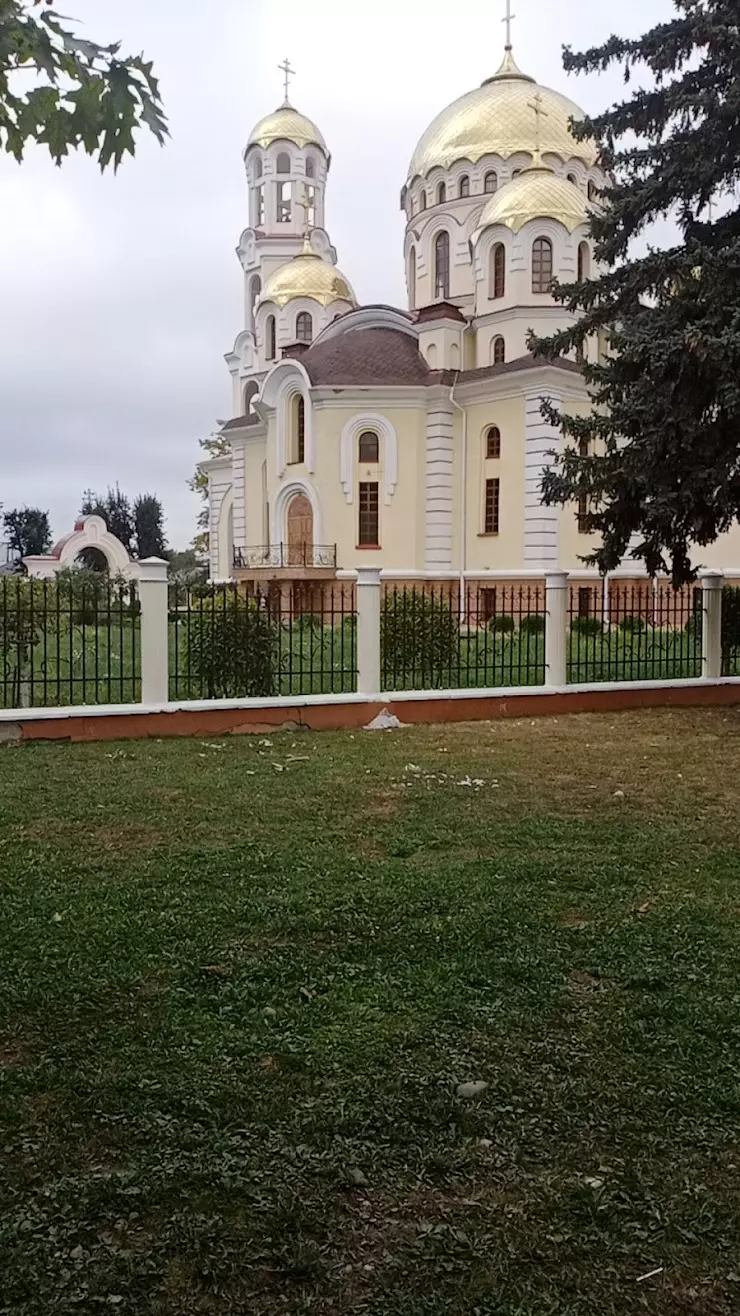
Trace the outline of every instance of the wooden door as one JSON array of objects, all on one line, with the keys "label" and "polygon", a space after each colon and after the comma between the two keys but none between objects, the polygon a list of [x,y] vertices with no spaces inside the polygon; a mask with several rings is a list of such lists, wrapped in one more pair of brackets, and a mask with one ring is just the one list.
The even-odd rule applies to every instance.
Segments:
[{"label": "wooden door", "polygon": [[288,543],[288,566],[312,566],[313,534],[313,514],[310,502],[305,495],[296,495],[289,503],[287,517]]}]

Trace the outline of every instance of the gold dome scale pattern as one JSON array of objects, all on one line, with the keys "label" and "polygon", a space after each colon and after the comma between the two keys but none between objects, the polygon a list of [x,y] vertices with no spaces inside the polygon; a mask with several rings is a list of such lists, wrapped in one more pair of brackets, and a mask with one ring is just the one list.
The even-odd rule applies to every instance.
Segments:
[{"label": "gold dome scale pattern", "polygon": [[350,283],[340,271],[315,253],[303,252],[278,269],[267,281],[260,299],[260,305],[271,301],[282,309],[292,300],[300,298],[313,299],[325,308],[340,300],[356,305],[356,298]]},{"label": "gold dome scale pattern", "polygon": [[439,114],[422,137],[413,155],[408,174],[408,181],[425,176],[436,167],[447,169],[457,161],[467,160],[474,164],[487,155],[496,155],[506,159],[520,152],[535,154],[537,147],[537,123],[531,100],[540,91],[544,113],[540,116],[539,148],[542,155],[555,154],[562,160],[581,159],[589,169],[598,162],[598,149],[593,141],[576,141],[569,128],[570,119],[583,119],[583,111],[572,101],[552,89],[538,86],[533,78],[521,72],[508,51],[498,72],[479,87],[461,97]]},{"label": "gold dome scale pattern", "polygon": [[317,126],[308,118],[289,105],[284,105],[258,122],[250,135],[247,150],[256,145],[265,150],[276,141],[284,140],[292,142],[301,149],[314,143],[328,155],[328,151],[325,140]]},{"label": "gold dome scale pattern", "polygon": [[526,223],[536,219],[551,218],[561,223],[570,232],[589,222],[589,202],[580,188],[544,167],[536,167],[523,172],[494,194],[483,210],[478,224],[477,233],[494,224],[504,224],[514,232],[519,232]]}]

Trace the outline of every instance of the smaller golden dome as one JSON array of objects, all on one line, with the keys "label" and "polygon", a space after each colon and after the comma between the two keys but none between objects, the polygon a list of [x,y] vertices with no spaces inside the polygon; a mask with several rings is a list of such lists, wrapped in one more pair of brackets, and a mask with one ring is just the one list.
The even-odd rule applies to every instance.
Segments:
[{"label": "smaller golden dome", "polygon": [[350,283],[340,271],[317,254],[305,251],[281,267],[267,280],[260,299],[260,305],[271,302],[282,308],[293,299],[308,298],[319,303],[325,308],[337,301],[345,301],[356,307],[356,298]]},{"label": "smaller golden dome", "polygon": [[282,140],[290,141],[301,149],[311,144],[317,145],[328,155],[326,143],[319,129],[312,121],[289,105],[284,104],[273,113],[266,116],[258,122],[250,135],[247,150],[252,146],[257,145],[265,149],[275,142]]},{"label": "smaller golden dome", "polygon": [[589,222],[590,212],[586,195],[574,184],[545,167],[536,167],[523,172],[495,193],[482,212],[474,239],[487,227],[497,224],[504,224],[514,232],[519,232],[523,226],[532,220],[550,218],[560,223],[570,232]]}]

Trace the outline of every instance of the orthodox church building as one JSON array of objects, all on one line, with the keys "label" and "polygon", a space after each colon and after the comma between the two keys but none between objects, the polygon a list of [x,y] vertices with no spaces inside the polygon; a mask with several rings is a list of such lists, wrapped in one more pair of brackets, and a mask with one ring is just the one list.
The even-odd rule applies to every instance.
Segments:
[{"label": "orthodox church building", "polygon": [[[319,127],[289,103],[287,61],[285,102],[254,127],[244,153],[250,218],[237,247],[244,285],[244,326],[226,359],[232,381],[232,418],[222,428],[227,454],[201,463],[208,477],[211,577],[292,591],[296,607],[309,606],[317,588],[361,567],[380,567],[386,579],[483,586],[492,580],[531,582],[554,570],[565,570],[600,585],[579,559],[594,546],[582,523],[583,507],[543,507],[539,490],[548,455],[563,440],[540,413],[544,396],[569,413],[590,408],[578,361],[542,362],[527,352],[528,331],[547,334],[569,322],[569,313],[551,298],[552,281],[570,282],[593,271],[588,213],[605,181],[595,143],[575,140],[569,125],[584,116],[576,104],[518,69],[509,43],[498,71],[439,113],[414,149],[400,196],[405,218],[406,308],[358,304],[349,277],[340,269],[328,228],[328,181],[332,157]],[[704,565],[722,567],[740,560],[735,533],[703,552]],[[622,575],[639,579],[639,568],[625,563]]]}]

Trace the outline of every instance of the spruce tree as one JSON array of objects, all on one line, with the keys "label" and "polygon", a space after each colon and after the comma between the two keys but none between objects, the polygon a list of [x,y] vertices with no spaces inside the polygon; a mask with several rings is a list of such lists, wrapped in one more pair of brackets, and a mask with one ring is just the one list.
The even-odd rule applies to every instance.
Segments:
[{"label": "spruce tree", "polygon": [[133,508],[137,553],[138,558],[156,557],[164,558],[166,550],[164,527],[164,516],[161,502],[155,495],[145,494],[137,497],[134,501]]},{"label": "spruce tree", "polygon": [[[601,535],[601,547],[589,559],[605,571],[616,568],[626,553],[644,561],[651,575],[667,568],[678,585],[691,579],[702,560],[701,549],[730,527],[740,513],[740,202],[735,192],[740,178],[740,8],[737,0],[674,0],[677,16],[632,41],[613,36],[602,46],[577,55],[566,49],[563,63],[568,71],[597,72],[622,64],[627,85],[637,69],[644,70],[647,89],[635,88],[622,103],[573,127],[576,137],[596,137],[603,145],[603,164],[612,180],[591,220],[596,257],[606,271],[584,282],[556,287],[556,299],[581,318],[576,326],[546,339],[531,339],[534,350],[549,358],[580,352],[589,343],[592,359],[583,368],[595,402],[591,415],[564,417],[551,407],[547,413],[561,428],[567,444],[542,485],[545,502],[563,505],[586,494],[590,499],[589,528]],[[668,218],[678,226],[677,241],[636,254],[634,240],[647,236],[653,221]]]}]

